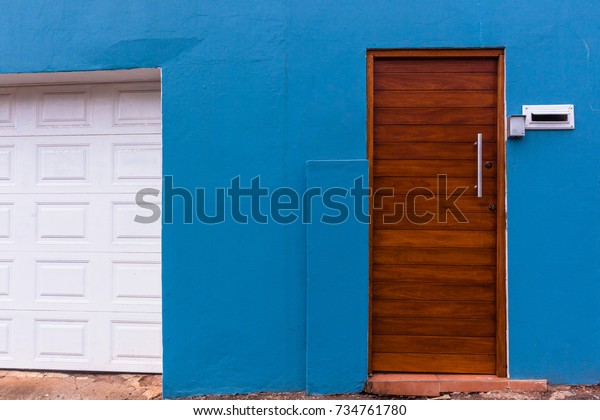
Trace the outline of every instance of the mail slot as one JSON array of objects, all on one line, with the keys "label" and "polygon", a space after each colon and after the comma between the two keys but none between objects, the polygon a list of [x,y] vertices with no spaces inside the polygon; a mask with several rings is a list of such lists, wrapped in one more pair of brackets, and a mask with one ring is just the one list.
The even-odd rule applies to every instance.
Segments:
[{"label": "mail slot", "polygon": [[550,123],[569,122],[569,114],[543,114],[531,113],[531,122],[545,122]]},{"label": "mail slot", "polygon": [[571,130],[575,128],[574,119],[574,105],[569,104],[563,105],[523,105],[522,110],[525,117],[525,129],[530,130]]}]

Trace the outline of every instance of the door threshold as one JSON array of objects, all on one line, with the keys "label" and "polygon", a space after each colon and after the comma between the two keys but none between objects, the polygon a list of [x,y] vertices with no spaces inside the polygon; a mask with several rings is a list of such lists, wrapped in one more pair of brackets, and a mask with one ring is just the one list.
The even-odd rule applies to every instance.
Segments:
[{"label": "door threshold", "polygon": [[474,392],[507,391],[522,392],[547,390],[547,381],[538,379],[532,380],[518,380],[500,377],[492,375],[456,374],[417,374],[377,373],[370,376],[365,385],[365,392],[378,395],[427,396],[435,397],[443,393],[458,392]]}]

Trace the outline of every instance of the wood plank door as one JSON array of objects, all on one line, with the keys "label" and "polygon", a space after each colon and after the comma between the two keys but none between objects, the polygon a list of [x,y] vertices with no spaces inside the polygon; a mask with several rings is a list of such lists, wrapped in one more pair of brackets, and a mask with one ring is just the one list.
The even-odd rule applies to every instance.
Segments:
[{"label": "wood plank door", "polygon": [[371,202],[370,369],[374,372],[464,373],[506,375],[505,254],[503,50],[428,50],[368,51],[368,149],[371,183],[374,193]]}]

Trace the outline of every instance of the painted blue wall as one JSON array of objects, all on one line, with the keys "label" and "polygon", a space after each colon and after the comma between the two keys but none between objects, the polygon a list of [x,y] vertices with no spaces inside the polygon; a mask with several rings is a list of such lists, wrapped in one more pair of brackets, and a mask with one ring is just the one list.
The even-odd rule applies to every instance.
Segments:
[{"label": "painted blue wall", "polygon": [[[326,200],[315,200],[312,223],[306,225],[307,268],[306,389],[309,393],[333,394],[362,391],[368,372],[368,258],[369,254],[368,239],[368,224],[361,222],[362,216],[369,213],[367,196],[358,196],[361,205],[356,205],[355,198],[357,194],[351,195],[357,179],[366,190],[368,183],[368,160],[336,160],[332,161],[307,161],[307,192],[317,188],[324,191],[324,195],[340,192],[331,198],[340,203],[344,203],[349,212],[345,214],[324,205]],[[332,223],[336,216],[345,218],[345,223]]]},{"label": "painted blue wall", "polygon": [[[600,11],[595,0],[569,1],[560,0],[503,2],[489,0],[371,1],[348,0],[192,1],[171,2],[114,0],[79,2],[52,0],[0,1],[0,73],[155,67],[163,68],[164,148],[164,174],[173,175],[178,186],[227,186],[231,178],[240,174],[243,183],[260,174],[263,186],[305,188],[305,161],[316,159],[365,159],[365,49],[379,47],[507,47],[507,112],[518,114],[523,103],[575,103],[577,129],[572,132],[529,132],[525,138],[507,145],[508,176],[510,373],[516,378],[546,377],[552,382],[591,383],[600,381],[600,176],[600,54]],[[306,227],[301,224],[254,224],[186,225],[179,220],[163,229],[164,386],[165,396],[276,390],[306,389]],[[363,357],[363,345],[356,347],[357,361]],[[347,252],[358,252],[362,247],[349,247]]]}]

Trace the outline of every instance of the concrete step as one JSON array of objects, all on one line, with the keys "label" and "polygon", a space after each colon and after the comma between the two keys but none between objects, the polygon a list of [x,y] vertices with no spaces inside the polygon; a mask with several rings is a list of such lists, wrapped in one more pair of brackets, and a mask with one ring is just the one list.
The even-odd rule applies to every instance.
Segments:
[{"label": "concrete step", "polygon": [[424,396],[436,397],[442,393],[457,392],[481,392],[511,390],[516,392],[543,391],[547,390],[547,380],[517,380],[488,375],[446,374],[406,374],[378,373],[371,376],[367,381],[364,389],[368,393],[383,395]]}]

